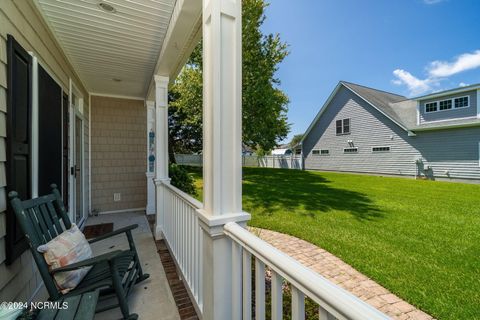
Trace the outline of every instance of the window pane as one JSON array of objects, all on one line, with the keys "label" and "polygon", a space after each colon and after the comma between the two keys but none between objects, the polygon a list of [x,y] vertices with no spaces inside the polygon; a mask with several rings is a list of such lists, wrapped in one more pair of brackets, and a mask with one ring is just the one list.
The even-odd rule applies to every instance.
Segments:
[{"label": "window pane", "polygon": [[329,154],[329,150],[323,149],[322,151],[321,149],[321,154],[324,155],[328,155]]},{"label": "window pane", "polygon": [[344,153],[356,153],[358,152],[358,148],[345,148],[344,151]]},{"label": "window pane", "polygon": [[430,103],[426,103],[425,106],[425,111],[428,112],[432,112],[437,111],[437,102],[434,102]]},{"label": "window pane", "polygon": [[320,153],[319,150],[313,150],[312,153],[314,155],[318,155]]},{"label": "window pane", "polygon": [[343,130],[342,132],[342,120],[337,120],[336,123],[336,134],[342,134]]},{"label": "window pane", "polygon": [[441,110],[445,110],[452,109],[452,100],[442,100],[444,101],[440,101],[439,105],[439,109]]},{"label": "window pane", "polygon": [[344,119],[343,122],[343,133],[350,133],[350,119]]},{"label": "window pane", "polygon": [[456,98],[455,101],[455,108],[469,107],[469,98],[468,96],[466,97]]}]

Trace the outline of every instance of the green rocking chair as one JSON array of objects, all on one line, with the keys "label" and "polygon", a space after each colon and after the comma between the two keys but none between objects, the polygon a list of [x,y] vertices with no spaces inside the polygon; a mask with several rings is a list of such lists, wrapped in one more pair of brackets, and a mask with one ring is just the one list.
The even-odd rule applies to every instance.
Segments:
[{"label": "green rocking chair", "polygon": [[[73,296],[100,289],[100,297],[107,298],[115,296],[119,302],[98,308],[95,312],[101,312],[119,306],[124,319],[137,319],[138,315],[129,313],[127,298],[134,284],[138,283],[148,278],[148,274],[143,273],[133,239],[131,231],[139,226],[135,224],[128,226],[90,240],[89,243],[93,243],[124,233],[129,243],[129,249],[112,251],[86,260],[56,269],[50,270],[42,254],[37,251],[37,247],[48,242],[64,231],[71,228],[71,223],[56,185],[52,184],[52,193],[48,195],[29,200],[21,201],[15,191],[9,193],[11,204],[22,230],[28,240],[30,249],[51,300],[56,300]],[[57,287],[53,275],[57,273],[79,269],[88,266],[92,267],[77,287],[66,294],[62,294]]]}]

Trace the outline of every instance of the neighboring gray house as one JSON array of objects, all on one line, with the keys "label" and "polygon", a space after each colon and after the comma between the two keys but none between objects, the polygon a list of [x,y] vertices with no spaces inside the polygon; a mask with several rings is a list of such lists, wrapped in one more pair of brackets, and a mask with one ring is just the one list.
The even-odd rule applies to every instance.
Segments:
[{"label": "neighboring gray house", "polygon": [[408,175],[419,177],[457,179],[480,179],[480,108],[477,103],[480,99],[480,84],[436,93],[412,99],[399,95],[341,81],[336,87],[309,127],[302,141],[302,152],[305,158],[304,168],[308,170],[323,170],[400,175]]}]

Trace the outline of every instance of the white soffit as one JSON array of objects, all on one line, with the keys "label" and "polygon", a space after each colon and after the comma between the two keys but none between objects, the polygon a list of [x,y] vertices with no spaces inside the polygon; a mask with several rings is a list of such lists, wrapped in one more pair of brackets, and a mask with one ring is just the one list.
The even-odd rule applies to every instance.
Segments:
[{"label": "white soffit", "polygon": [[[72,64],[89,91],[104,94],[145,97],[165,36],[176,0],[112,0],[108,1],[90,0],[35,0],[40,10]],[[99,7],[100,2],[107,3],[114,8],[116,12],[107,12]]]}]

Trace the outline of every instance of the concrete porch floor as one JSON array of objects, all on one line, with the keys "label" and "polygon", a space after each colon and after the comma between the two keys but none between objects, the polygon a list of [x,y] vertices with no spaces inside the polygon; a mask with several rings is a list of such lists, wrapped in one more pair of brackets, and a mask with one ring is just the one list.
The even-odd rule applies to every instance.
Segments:
[{"label": "concrete porch floor", "polygon": [[[87,220],[86,225],[90,225],[114,222],[114,230],[132,224],[137,224],[140,226],[133,231],[133,236],[142,266],[144,272],[150,274],[150,278],[134,287],[129,297],[129,305],[131,313],[138,313],[139,319],[146,320],[152,319],[176,320],[180,318],[173,296],[171,291],[156,247],[155,242],[145,215],[143,212],[129,212],[125,213],[106,214],[91,217]],[[93,254],[99,254],[114,250],[128,248],[128,243],[125,235],[123,234],[111,238],[92,245]],[[106,320],[121,319],[122,317],[119,307],[118,308],[95,314],[95,319],[100,320]]]}]

